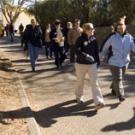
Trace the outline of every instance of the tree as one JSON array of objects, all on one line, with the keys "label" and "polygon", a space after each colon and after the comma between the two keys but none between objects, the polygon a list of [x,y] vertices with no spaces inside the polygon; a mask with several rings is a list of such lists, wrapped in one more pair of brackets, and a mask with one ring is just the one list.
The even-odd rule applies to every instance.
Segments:
[{"label": "tree", "polygon": [[88,21],[90,18],[89,9],[91,8],[92,0],[47,0],[43,2],[38,2],[37,5],[37,14],[36,12],[35,14],[35,9],[33,6],[29,11],[30,13],[36,16],[36,13],[38,17],[38,21],[42,24],[45,24],[49,22],[53,23],[55,19],[58,18],[65,22],[67,21],[71,21],[76,18],[80,18],[84,22]]},{"label": "tree", "polygon": [[119,0],[111,0],[111,10],[112,20],[115,21],[120,17],[126,15],[127,17],[126,22],[127,20],[127,24],[132,24],[134,22],[135,14],[134,15],[135,11],[135,7],[134,9],[135,5],[135,1],[133,0],[121,0],[123,1]]},{"label": "tree", "polygon": [[127,17],[127,23],[130,24],[134,21],[135,4],[135,0],[91,0],[45,0],[42,2],[38,2],[37,5],[37,12],[35,12],[35,8],[34,7],[30,9],[30,13],[31,13],[36,16],[36,13],[38,17],[37,17],[40,24],[43,25],[47,24],[48,22],[52,23],[57,18],[61,19],[64,22],[68,21],[72,21],[73,19],[77,18],[81,19],[82,23],[87,22],[92,22],[97,26],[106,26],[110,25],[117,20],[118,20],[118,18],[124,15],[128,16]]},{"label": "tree", "polygon": [[2,12],[7,22],[10,23],[12,22],[14,24],[20,14],[25,11],[25,7],[28,2],[29,2],[30,4],[31,0],[18,0],[17,4],[15,4],[16,2],[16,0],[3,0],[2,5]]}]

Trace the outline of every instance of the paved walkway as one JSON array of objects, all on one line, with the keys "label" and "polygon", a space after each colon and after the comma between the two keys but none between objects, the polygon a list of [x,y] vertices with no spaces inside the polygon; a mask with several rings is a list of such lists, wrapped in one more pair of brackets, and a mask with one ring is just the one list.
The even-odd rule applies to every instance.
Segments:
[{"label": "paved walkway", "polygon": [[[86,101],[84,106],[77,105],[74,101],[74,94],[76,78],[72,71],[72,67],[69,65],[67,61],[62,71],[57,71],[53,63],[53,60],[45,60],[45,56],[41,55],[37,63],[37,70],[35,73],[31,72],[30,64],[26,59],[21,48],[19,43],[12,44],[2,41],[1,40],[0,47],[6,52],[7,52],[10,57],[14,63],[16,69],[19,73],[31,105],[31,108],[35,115],[36,120],[38,124],[43,135],[128,135],[135,135],[135,64],[130,66],[130,70],[128,70],[124,84],[125,85],[127,100],[120,105],[118,100],[110,96],[110,92],[109,87],[111,79],[110,73],[108,69],[104,68],[100,68],[99,73],[99,79],[102,90],[105,100],[106,105],[103,109],[99,110],[98,114],[95,114],[93,101],[91,99],[91,93],[89,85],[88,77],[86,77],[85,86],[85,93]],[[133,64],[135,61],[133,58]]]}]

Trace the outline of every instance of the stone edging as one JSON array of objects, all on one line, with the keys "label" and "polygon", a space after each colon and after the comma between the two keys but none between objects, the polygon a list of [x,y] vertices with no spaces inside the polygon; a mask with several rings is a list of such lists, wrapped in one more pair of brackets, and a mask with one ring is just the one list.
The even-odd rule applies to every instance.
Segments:
[{"label": "stone edging", "polygon": [[13,74],[13,78],[16,84],[20,98],[22,104],[22,108],[26,108],[28,109],[28,113],[30,113],[27,115],[32,116],[26,119],[26,120],[28,123],[29,134],[32,135],[41,135],[41,133],[37,123],[34,117],[34,115],[32,111],[31,112],[30,104],[25,91],[23,84],[18,73],[16,72],[14,73]]}]

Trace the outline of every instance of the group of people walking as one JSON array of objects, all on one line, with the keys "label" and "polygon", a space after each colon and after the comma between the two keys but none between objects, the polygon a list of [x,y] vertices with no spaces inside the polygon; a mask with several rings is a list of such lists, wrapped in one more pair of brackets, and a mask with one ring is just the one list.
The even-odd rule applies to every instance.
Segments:
[{"label": "group of people walking", "polygon": [[[53,58],[54,56],[55,60],[55,64],[57,68],[57,69],[61,69],[63,63],[66,58],[68,53],[70,54],[70,61],[73,65],[75,62],[75,44],[77,39],[81,34],[83,31],[81,27],[80,26],[80,20],[76,19],[75,20],[73,23],[73,25],[71,22],[67,22],[67,24],[66,28],[63,28],[59,19],[56,19],[54,25],[48,24],[47,25],[45,28],[45,29],[40,28],[36,23],[34,19],[32,19],[31,22],[31,24],[27,25],[23,33],[21,47],[23,42],[24,45],[25,43],[25,49],[28,49],[29,54],[31,58],[32,71],[35,71],[35,64],[32,64],[33,58],[34,56],[31,56],[31,54],[28,47],[28,42],[33,42],[32,39],[37,41],[34,41],[33,46],[34,46],[35,42],[38,42],[38,45],[36,45],[36,52],[37,54],[34,53],[34,55],[35,55],[39,54],[37,53],[39,49],[37,49],[42,47],[47,59]],[[31,27],[31,29],[28,28]],[[35,52],[34,50],[33,52]]]},{"label": "group of people walking", "polygon": [[132,51],[135,52],[135,45],[134,38],[126,31],[125,17],[121,17],[113,27],[114,28],[111,34],[109,34],[101,46],[100,52],[99,50],[99,46],[96,38],[94,34],[95,33],[95,29],[92,23],[84,23],[81,29],[80,24],[80,19],[74,19],[73,23],[69,22],[67,23],[67,27],[65,30],[61,25],[61,21],[57,19],[55,22],[53,28],[49,23],[43,33],[40,27],[36,25],[36,23],[34,19],[31,20],[31,24],[26,26],[23,36],[24,41],[27,46],[30,57],[31,67],[32,65],[32,71],[36,71],[35,66],[38,55],[39,50],[44,44],[44,49],[47,58],[52,57],[54,52],[55,62],[57,69],[61,69],[64,61],[68,52],[69,52],[70,56],[70,61],[75,67],[77,79],[77,85],[75,93],[77,103],[83,103],[84,101],[83,93],[84,81],[85,75],[88,73],[92,89],[92,93],[96,109],[97,110],[104,106],[104,100],[98,82],[98,77],[97,72],[100,65],[100,61],[107,61],[109,67],[112,74],[112,82],[111,89],[112,87],[112,92],[119,100],[121,102],[125,100],[125,97],[123,83],[123,78],[130,61],[130,54]]}]

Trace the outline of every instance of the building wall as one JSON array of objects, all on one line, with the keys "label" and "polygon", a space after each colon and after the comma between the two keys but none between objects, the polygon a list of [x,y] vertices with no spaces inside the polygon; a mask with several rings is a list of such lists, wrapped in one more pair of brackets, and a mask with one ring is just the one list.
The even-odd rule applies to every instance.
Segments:
[{"label": "building wall", "polygon": [[[99,45],[101,44],[108,34],[110,34],[111,30],[111,28],[109,27],[96,27],[96,34],[95,32]],[[127,31],[133,36],[135,37],[135,25],[128,25],[127,27]]]},{"label": "building wall", "polygon": [[[19,25],[22,23],[24,27],[28,24],[29,24],[31,19],[35,17],[28,15],[24,13],[21,13],[17,20],[16,21],[14,25],[15,29],[18,30]],[[3,19],[4,27],[7,23],[4,17],[3,16]]]}]

